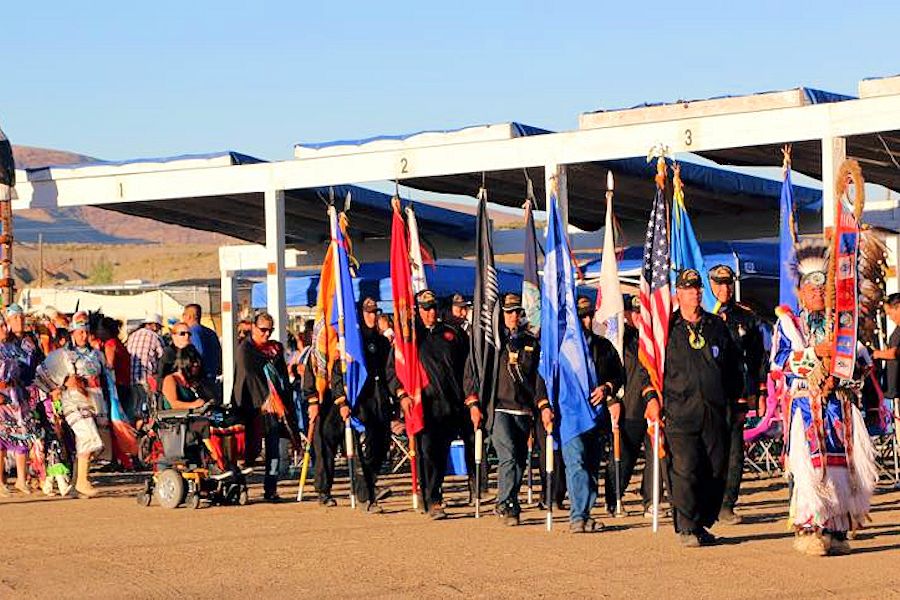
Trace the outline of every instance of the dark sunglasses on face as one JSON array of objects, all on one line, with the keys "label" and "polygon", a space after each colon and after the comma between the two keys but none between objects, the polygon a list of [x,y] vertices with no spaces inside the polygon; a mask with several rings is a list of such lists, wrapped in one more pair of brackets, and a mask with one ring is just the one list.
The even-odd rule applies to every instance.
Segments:
[{"label": "dark sunglasses on face", "polygon": [[180,336],[186,336],[190,337],[191,335],[192,334],[188,331],[179,331],[181,332],[177,332],[173,335]]},{"label": "dark sunglasses on face", "polygon": [[270,328],[258,327],[257,325],[257,329],[264,334],[271,334],[274,330],[274,328]]}]

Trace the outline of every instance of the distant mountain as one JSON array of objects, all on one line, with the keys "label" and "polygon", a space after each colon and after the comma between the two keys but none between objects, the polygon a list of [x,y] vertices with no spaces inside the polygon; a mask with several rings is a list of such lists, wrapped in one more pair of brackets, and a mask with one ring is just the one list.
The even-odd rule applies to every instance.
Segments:
[{"label": "distant mountain", "polygon": [[[34,209],[18,210],[14,212],[14,235],[16,242],[35,243],[38,239],[38,234],[43,234],[44,243],[57,244],[73,243],[90,244],[144,244],[148,243],[201,244],[221,245],[239,243],[236,239],[223,235],[199,231],[89,206],[51,209]],[[94,162],[98,159],[66,151],[14,145],[13,150],[17,168],[34,168],[55,165],[67,165]]]}]

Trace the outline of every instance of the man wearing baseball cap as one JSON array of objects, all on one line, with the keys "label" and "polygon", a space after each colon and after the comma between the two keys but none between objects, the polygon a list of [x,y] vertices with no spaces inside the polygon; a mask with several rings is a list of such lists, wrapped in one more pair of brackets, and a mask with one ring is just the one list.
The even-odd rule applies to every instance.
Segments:
[{"label": "man wearing baseball cap", "polygon": [[450,301],[449,313],[445,321],[468,335],[470,332],[471,324],[468,318],[472,303],[464,298],[462,294],[458,293],[454,293]]},{"label": "man wearing baseball cap", "polygon": [[[701,305],[703,281],[697,269],[685,269],[678,274],[675,288],[680,309],[675,311],[670,322],[662,396],[665,400],[664,424],[670,457],[671,502],[674,509],[674,526],[683,547],[695,547],[716,543],[716,538],[706,529],[715,523],[722,505],[728,462],[728,416],[742,389],[740,358],[731,336],[721,319],[703,310]],[[658,417],[660,411],[658,399],[650,399],[646,410],[650,418]]]},{"label": "man wearing baseball cap", "polygon": [[[543,380],[538,373],[540,347],[538,339],[525,328],[520,326],[520,320],[524,314],[519,294],[507,293],[500,299],[503,322],[496,377],[496,393],[488,406],[480,406],[485,412],[487,420],[486,426],[498,458],[498,493],[495,514],[502,518],[505,525],[514,526],[519,524],[520,507],[518,497],[528,458],[528,439],[533,426],[534,414],[549,404]],[[468,402],[479,402],[477,377],[474,372],[474,361],[468,361],[465,382]],[[543,399],[541,404],[537,402],[539,396]]]},{"label": "man wearing baseball cap", "polygon": [[[469,349],[464,337],[458,329],[441,321],[437,316],[438,301],[434,292],[427,288],[416,295],[417,313],[416,336],[419,358],[428,378],[428,384],[422,391],[422,403],[425,427],[417,436],[418,473],[424,508],[432,519],[440,520],[448,517],[444,508],[442,487],[451,443],[460,433],[466,442],[466,460],[470,474],[474,474],[474,428],[479,428],[482,416],[476,402],[466,402],[463,392],[463,378]],[[404,415],[410,410],[412,400],[397,378],[392,357],[388,364],[387,375],[390,390],[400,401]]]},{"label": "man wearing baseball cap", "polygon": [[730,524],[739,524],[743,519],[733,511],[738,499],[744,464],[744,450],[743,435],[745,418],[750,407],[756,407],[760,396],[764,396],[768,366],[759,319],[750,309],[735,301],[735,273],[729,265],[720,264],[713,267],[708,273],[711,290],[717,301],[711,312],[722,318],[735,343],[741,363],[743,387],[738,402],[729,415],[730,439],[728,471],[725,494],[718,521]]},{"label": "man wearing baseball cap", "polygon": [[[392,416],[391,398],[387,388],[385,369],[391,352],[391,345],[388,339],[379,333],[376,326],[377,318],[381,311],[373,298],[367,296],[360,304],[362,319],[360,325],[367,377],[358,397],[353,413],[363,424],[365,429],[359,436],[359,465],[361,477],[355,479],[356,486],[355,493],[360,502],[365,502],[367,513],[382,513],[376,489],[377,477],[388,450],[390,441],[390,423]],[[336,360],[332,378],[332,395],[343,416],[352,414],[345,398],[343,374],[340,364]],[[381,497],[387,497],[389,490],[383,490]]]}]

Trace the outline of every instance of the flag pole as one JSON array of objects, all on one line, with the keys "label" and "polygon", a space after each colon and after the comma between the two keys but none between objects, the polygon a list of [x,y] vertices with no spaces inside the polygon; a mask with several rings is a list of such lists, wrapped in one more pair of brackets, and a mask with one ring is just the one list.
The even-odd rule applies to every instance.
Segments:
[{"label": "flag pole", "polygon": [[657,533],[659,528],[660,487],[660,461],[659,452],[660,436],[659,423],[658,419],[653,421],[653,504],[652,527],[653,533]]},{"label": "flag pole", "polygon": [[297,498],[297,502],[302,502],[304,489],[308,475],[308,471],[311,455],[311,447],[313,443],[313,439],[315,434],[315,422],[310,423],[309,434],[303,456]]},{"label": "flag pole", "polygon": [[533,454],[534,432],[532,431],[529,435],[527,446],[528,455],[526,469],[527,467],[527,504],[529,505],[533,504]]},{"label": "flag pole", "polygon": [[483,431],[480,427],[475,430],[474,436],[475,438],[474,444],[475,460],[475,484],[476,488],[475,505],[475,518],[480,519],[481,488],[480,483],[481,471],[483,456]]},{"label": "flag pole", "polygon": [[553,487],[554,457],[554,443],[552,433],[552,425],[547,430],[545,445],[545,478],[547,490],[546,499],[547,504],[546,521],[546,528],[548,532],[552,531],[553,513]]},{"label": "flag pole", "polygon": [[[338,329],[337,327],[340,366],[344,374],[346,374],[344,316],[342,297],[340,261],[336,250],[333,262],[335,287],[335,303],[338,315]],[[351,508],[355,509],[356,505],[355,490],[355,477],[353,460],[355,453],[353,431],[348,417],[345,421],[345,452],[347,460],[350,485],[350,500]],[[331,243],[337,245],[338,218],[335,207],[331,205],[328,210],[331,233]],[[349,396],[347,400],[349,407]],[[345,397],[347,392],[345,387]]]}]

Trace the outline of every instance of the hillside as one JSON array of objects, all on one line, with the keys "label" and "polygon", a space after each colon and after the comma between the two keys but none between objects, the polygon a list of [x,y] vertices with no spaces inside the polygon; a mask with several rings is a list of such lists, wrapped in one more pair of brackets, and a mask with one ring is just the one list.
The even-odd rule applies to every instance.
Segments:
[{"label": "hillside", "polygon": [[[141,279],[157,282],[184,279],[218,277],[217,246],[242,242],[230,237],[157,222],[88,206],[56,209],[28,209],[14,212],[14,272],[17,288],[27,285],[37,286],[42,278],[44,286],[120,283],[128,279]],[[13,146],[17,168],[32,168],[53,165],[67,165],[95,161],[90,157],[70,152],[25,146]],[[41,259],[38,244],[39,234],[43,236],[43,279],[40,270]]]},{"label": "hillside", "polygon": [[[93,207],[21,210],[14,213],[14,234],[17,242],[37,243],[39,232],[43,234],[45,243],[62,244],[74,243],[87,244],[120,244],[149,243],[205,244],[216,245],[239,243],[234,238],[154,221]],[[72,152],[24,146],[13,146],[17,168],[33,168],[54,165],[67,165],[95,161],[96,159]]]}]

